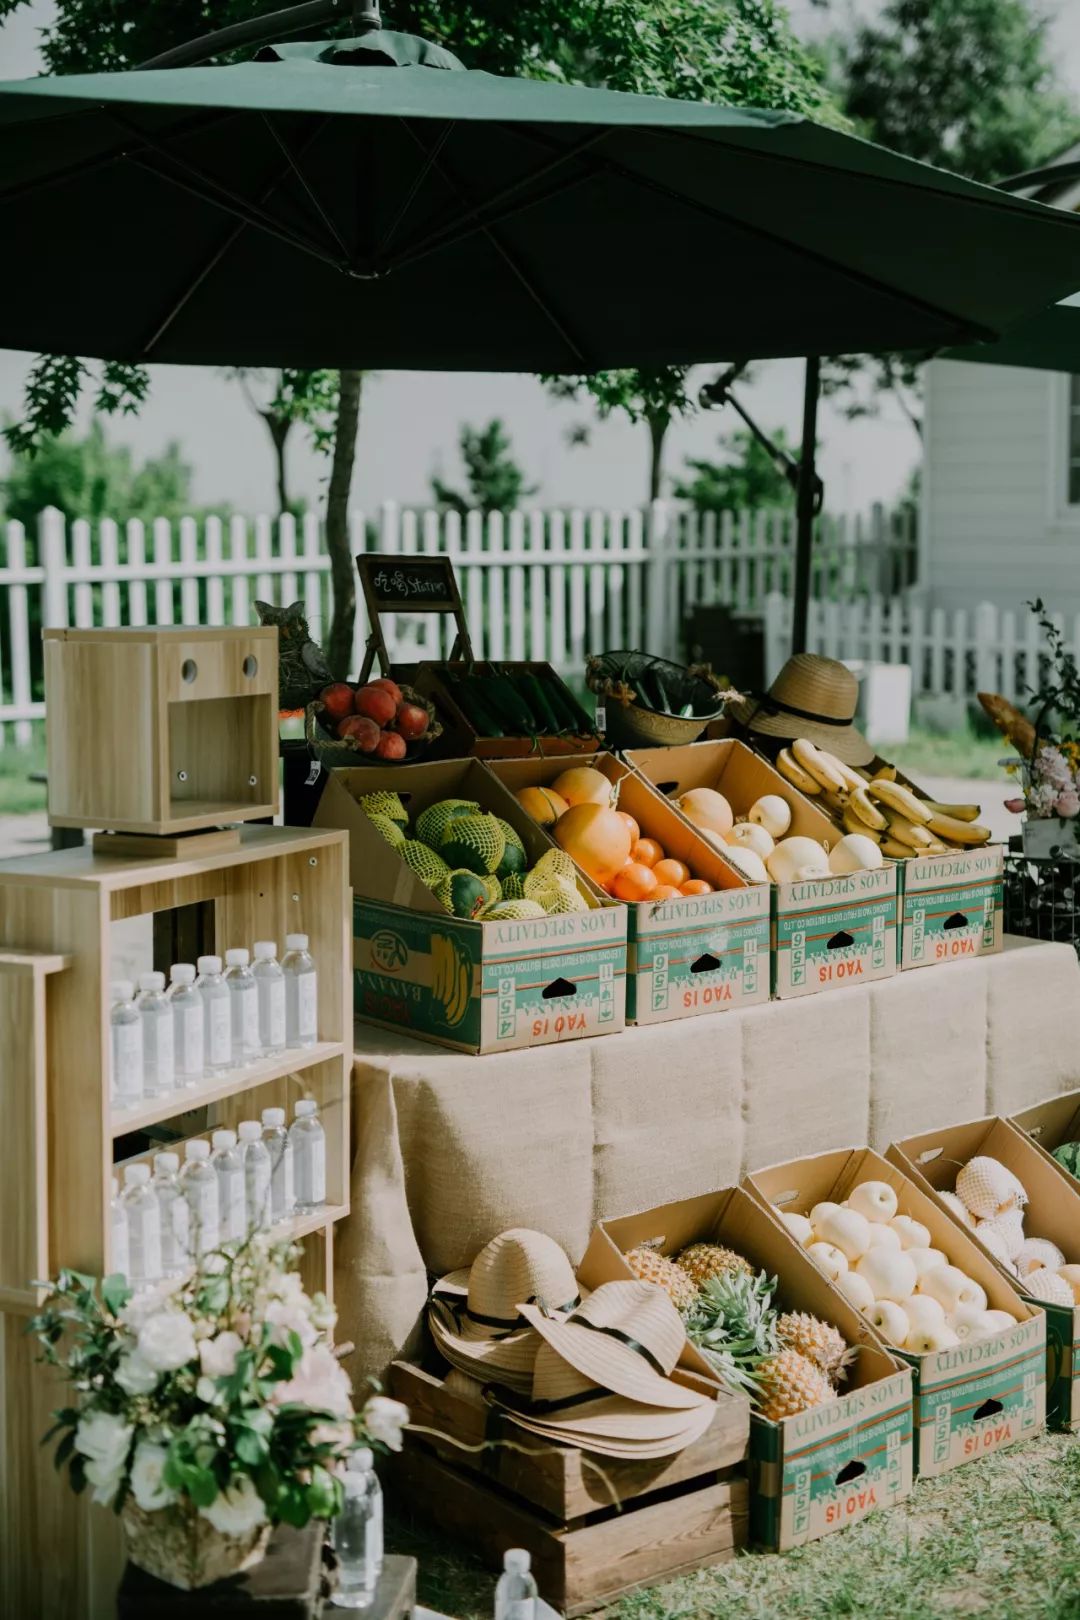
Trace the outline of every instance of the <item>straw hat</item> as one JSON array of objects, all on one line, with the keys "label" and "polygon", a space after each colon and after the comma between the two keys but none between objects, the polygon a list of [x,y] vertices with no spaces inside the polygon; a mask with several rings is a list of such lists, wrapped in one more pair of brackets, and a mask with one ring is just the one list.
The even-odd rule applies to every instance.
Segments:
[{"label": "straw hat", "polygon": [[631,1400],[663,1408],[696,1408],[703,1397],[670,1379],[686,1340],[684,1324],[668,1295],[654,1284],[635,1280],[601,1284],[572,1314],[550,1317],[537,1306],[522,1304],[521,1314],[563,1360],[595,1386]]},{"label": "straw hat", "polygon": [[752,733],[784,740],[803,738],[829,751],[851,766],[869,765],[876,753],[852,723],[857,706],[858,682],[853,673],[840,662],[814,654],[802,653],[790,657],[764,696],[746,698],[730,706],[729,715]]},{"label": "straw hat", "polygon": [[436,1345],[449,1364],[477,1377],[496,1379],[528,1392],[540,1338],[518,1307],[538,1304],[551,1314],[573,1310],[580,1302],[580,1293],[570,1262],[562,1248],[547,1235],[526,1229],[512,1229],[498,1235],[483,1248],[470,1267],[449,1274],[435,1283],[429,1307],[429,1325]]}]

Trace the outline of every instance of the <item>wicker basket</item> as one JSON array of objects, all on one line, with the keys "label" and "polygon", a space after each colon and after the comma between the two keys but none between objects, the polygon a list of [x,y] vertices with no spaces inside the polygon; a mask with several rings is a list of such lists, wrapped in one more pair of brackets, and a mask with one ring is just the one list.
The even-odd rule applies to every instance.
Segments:
[{"label": "wicker basket", "polygon": [[194,1590],[236,1575],[262,1561],[271,1535],[271,1526],[263,1523],[242,1536],[230,1536],[216,1529],[187,1498],[159,1511],[145,1512],[129,1498],[121,1514],[128,1558],[135,1566],[170,1585],[185,1590]]},{"label": "wicker basket", "polygon": [[319,760],[324,767],[350,767],[369,764],[379,766],[413,763],[422,758],[433,741],[441,735],[443,729],[431,699],[404,684],[400,688],[403,699],[424,709],[429,717],[428,729],[421,738],[407,742],[405,756],[398,760],[385,759],[362,751],[353,740],[337,738],[320,723],[325,707],[319,699],[308,705],[305,714],[305,737],[313,757]]},{"label": "wicker basket", "polygon": [[[586,684],[605,702],[605,739],[611,747],[672,746],[696,741],[711,721],[721,716],[728,697],[720,691],[712,676],[651,655],[636,652],[614,651],[589,660]],[[624,695],[634,690],[635,676],[648,671],[659,671],[667,687],[679,696],[682,704],[693,704],[695,713],[686,716],[650,707],[635,696],[631,701]]]}]

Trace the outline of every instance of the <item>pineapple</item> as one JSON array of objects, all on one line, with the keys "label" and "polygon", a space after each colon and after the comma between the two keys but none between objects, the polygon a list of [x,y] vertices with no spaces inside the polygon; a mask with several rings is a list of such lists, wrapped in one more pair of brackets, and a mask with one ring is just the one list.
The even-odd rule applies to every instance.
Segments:
[{"label": "pineapple", "polygon": [[777,1322],[777,1337],[781,1348],[794,1350],[811,1362],[835,1382],[846,1376],[846,1372],[853,1355],[842,1335],[834,1326],[808,1313],[788,1312],[780,1316]]},{"label": "pineapple", "polygon": [[759,1412],[768,1420],[778,1422],[834,1398],[835,1392],[826,1374],[805,1356],[795,1349],[785,1348],[763,1361],[757,1366]]},{"label": "pineapple", "polygon": [[752,1273],[752,1268],[744,1258],[731,1249],[718,1244],[703,1242],[690,1245],[675,1257],[675,1263],[689,1275],[699,1289],[711,1278],[723,1276],[733,1272]]},{"label": "pineapple", "polygon": [[695,1310],[688,1317],[687,1330],[689,1338],[698,1346],[718,1376],[729,1388],[756,1396],[757,1365],[777,1352],[776,1312],[771,1304],[776,1283],[763,1272],[755,1273],[748,1267],[744,1270],[736,1268],[710,1278],[703,1284]]},{"label": "pineapple", "polygon": [[678,1310],[685,1313],[697,1303],[698,1289],[688,1276],[671,1260],[661,1254],[657,1248],[644,1244],[625,1252],[624,1258],[636,1277],[641,1280],[657,1284],[667,1292]]}]

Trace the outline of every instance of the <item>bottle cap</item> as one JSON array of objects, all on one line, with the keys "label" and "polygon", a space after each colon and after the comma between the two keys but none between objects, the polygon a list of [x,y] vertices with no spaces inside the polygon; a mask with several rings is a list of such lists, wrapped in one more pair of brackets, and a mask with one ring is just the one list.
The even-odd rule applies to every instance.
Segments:
[{"label": "bottle cap", "polygon": [[200,975],[209,974],[213,975],[220,974],[222,966],[221,957],[216,955],[204,955],[197,958],[197,968]]},{"label": "bottle cap", "polygon": [[163,1151],[155,1155],[154,1163],[156,1168],[166,1173],[175,1173],[179,1167],[179,1157],[176,1153],[169,1151]]},{"label": "bottle cap", "polygon": [[227,966],[247,966],[250,959],[248,949],[240,947],[227,949],[225,956]]},{"label": "bottle cap", "polygon": [[125,1186],[135,1186],[147,1183],[150,1178],[150,1169],[145,1163],[135,1163],[125,1167],[124,1176]]},{"label": "bottle cap", "polygon": [[352,1473],[364,1473],[372,1469],[374,1460],[372,1449],[365,1447],[358,1447],[350,1453],[347,1462],[347,1472]]},{"label": "bottle cap", "polygon": [[258,1121],[250,1120],[241,1121],[238,1127],[238,1137],[243,1142],[261,1141],[262,1127]]},{"label": "bottle cap", "polygon": [[314,1115],[317,1111],[317,1103],[315,1099],[301,1099],[296,1102],[294,1106],[294,1114],[296,1118],[308,1117]]},{"label": "bottle cap", "polygon": [[261,1119],[264,1127],[280,1127],[284,1125],[286,1116],[284,1107],[269,1107],[262,1111]]},{"label": "bottle cap", "polygon": [[114,1004],[118,1002],[126,1002],[130,1001],[134,992],[132,982],[128,980],[118,980],[111,983],[110,988],[110,1002]]},{"label": "bottle cap", "polygon": [[254,942],[254,955],[256,960],[271,960],[277,957],[277,947],[276,942],[263,940]]},{"label": "bottle cap", "polygon": [[159,992],[165,989],[165,975],[160,972],[145,972],[139,976],[138,982],[140,991],[152,991]]},{"label": "bottle cap", "polygon": [[510,1548],[504,1554],[504,1569],[510,1572],[519,1573],[528,1573],[531,1567],[531,1555],[528,1550],[517,1548]]},{"label": "bottle cap", "polygon": [[209,1158],[210,1150],[210,1144],[204,1139],[192,1139],[185,1143],[185,1161],[203,1161]]},{"label": "bottle cap", "polygon": [[215,1151],[223,1149],[230,1149],[236,1145],[237,1138],[235,1132],[230,1129],[220,1129],[213,1132],[212,1139],[212,1144]]},{"label": "bottle cap", "polygon": [[290,951],[307,952],[309,943],[309,935],[301,933],[286,934],[285,941],[286,949]]},{"label": "bottle cap", "polygon": [[185,963],[172,964],[170,971],[170,976],[172,984],[191,985],[194,981],[196,971],[193,964]]}]

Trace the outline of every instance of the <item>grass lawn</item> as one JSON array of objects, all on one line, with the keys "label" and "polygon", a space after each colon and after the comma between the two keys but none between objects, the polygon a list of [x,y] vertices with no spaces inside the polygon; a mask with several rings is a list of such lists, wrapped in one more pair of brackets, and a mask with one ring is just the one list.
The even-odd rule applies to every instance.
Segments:
[{"label": "grass lawn", "polygon": [[12,816],[43,811],[46,806],[46,788],[44,783],[33,783],[28,780],[31,772],[45,771],[45,747],[42,741],[25,748],[9,746],[0,749],[0,816]]},{"label": "grass lawn", "polygon": [[[919,1482],[908,1502],[816,1543],[783,1555],[745,1554],[731,1562],[625,1598],[608,1610],[609,1620],[929,1620],[950,1620],[970,1616],[986,1620],[1077,1620],[1080,1615],[1080,1444],[1073,1436],[1049,1435],[957,1469],[939,1479]],[[420,1560],[419,1602],[462,1620],[491,1616],[495,1575],[433,1533],[412,1529],[399,1514],[388,1521],[387,1545],[392,1551],[415,1554]]]},{"label": "grass lawn", "polygon": [[999,780],[1005,787],[1008,780],[998,762],[1013,752],[1004,739],[997,736],[985,737],[970,729],[946,734],[937,733],[913,726],[907,744],[884,748],[885,752],[900,769],[917,781],[922,775],[977,780]]}]

